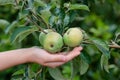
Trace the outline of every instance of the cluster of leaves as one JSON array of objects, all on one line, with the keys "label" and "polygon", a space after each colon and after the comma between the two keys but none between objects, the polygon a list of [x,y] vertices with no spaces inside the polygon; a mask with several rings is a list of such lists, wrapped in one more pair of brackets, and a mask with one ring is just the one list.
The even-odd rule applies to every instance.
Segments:
[{"label": "cluster of leaves", "polygon": [[[47,28],[53,29],[60,33],[62,35],[67,28],[69,28],[68,24],[72,23],[74,20],[77,14],[77,12],[73,10],[85,10],[89,11],[89,9],[86,5],[82,4],[74,4],[71,2],[67,3],[69,2],[62,1],[52,0],[48,2],[37,0],[26,0],[22,1],[18,0],[14,1],[15,0],[7,1],[1,1],[2,4],[0,5],[9,4],[13,4],[17,10],[19,10],[18,16],[17,20],[13,21],[10,25],[8,25],[5,31],[7,33],[11,33],[9,32],[13,31],[11,38],[11,42],[13,42],[18,41],[19,43],[30,34],[32,33],[36,34],[36,32],[38,32],[42,31]],[[36,79],[39,76],[32,76],[27,66],[27,71],[22,71],[20,70],[13,74],[13,76],[18,76],[18,75],[26,73],[25,75],[25,78],[29,78],[29,79],[34,78]],[[58,74],[58,77],[55,77],[55,76],[52,71],[56,71],[56,69],[50,69],[49,71],[52,76],[56,78],[60,77],[59,79],[63,78],[59,76],[61,75],[57,73],[61,73],[57,71],[55,74]],[[19,78],[24,78],[24,76],[22,77]],[[45,75],[44,73],[43,78]],[[37,74],[35,73],[34,73],[35,75]],[[82,73],[84,73],[83,71]]]},{"label": "cluster of leaves", "polygon": [[[119,67],[119,57],[120,59],[119,51],[112,48],[120,48],[120,33],[119,35],[120,29],[118,29],[117,25],[111,25],[115,22],[110,19],[109,21],[109,16],[107,20],[106,17],[109,14],[107,13],[112,12],[110,5],[109,4],[113,5],[117,5],[112,8],[113,9],[115,10],[115,15],[119,16],[119,7],[118,3],[113,0],[108,0],[106,1],[102,0],[98,1],[94,0],[89,1],[87,0],[22,0],[0,0],[0,5],[12,4],[17,11],[18,11],[17,19],[10,24],[8,21],[4,20],[0,20],[0,24],[3,24],[3,26],[7,26],[5,30],[5,33],[10,33],[11,35],[11,42],[15,44],[15,42],[19,43],[21,48],[22,47],[26,47],[30,44],[25,41],[30,42],[29,40],[23,41],[29,37],[33,39],[31,40],[37,41],[32,45],[39,45],[38,39],[38,35],[40,31],[42,31],[47,28],[54,29],[62,35],[66,29],[67,30],[70,27],[79,27],[83,29],[85,37],[82,45],[84,48],[82,54],[70,62],[66,64],[59,68],[52,69],[50,68],[46,68],[36,64],[30,64],[25,65],[25,67],[19,70],[12,75],[12,79],[14,80],[19,79],[33,79],[38,80],[36,79],[44,80],[45,78],[50,80],[50,79],[54,78],[56,80],[77,80],[90,78],[94,80],[99,79],[103,79],[102,76],[105,77],[107,76],[100,75],[98,74],[102,74],[106,75],[106,73],[102,70],[103,68],[106,72],[116,74],[120,72]],[[115,58],[116,65],[112,63],[113,64],[109,64],[110,59],[111,61],[111,56],[113,60]],[[91,11],[89,15],[87,15],[86,11],[89,11],[88,5],[89,6]],[[115,36],[111,33],[116,33],[116,35]],[[112,77],[111,80],[116,78]],[[100,8],[100,7],[102,3],[102,8]],[[97,10],[99,9],[97,8],[102,9],[103,10]],[[35,37],[31,37],[32,34]],[[85,10],[85,13],[84,11],[80,10]],[[110,39],[113,38],[113,40]],[[118,9],[115,8],[117,7]]]}]

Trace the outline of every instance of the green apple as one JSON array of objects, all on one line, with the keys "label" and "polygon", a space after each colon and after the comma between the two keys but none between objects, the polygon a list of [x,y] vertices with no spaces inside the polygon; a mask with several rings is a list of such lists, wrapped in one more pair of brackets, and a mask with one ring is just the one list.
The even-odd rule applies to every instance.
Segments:
[{"label": "green apple", "polygon": [[43,42],[45,37],[49,32],[53,32],[53,30],[51,29],[45,29],[44,31],[47,33],[41,32],[39,36],[39,41],[42,46],[43,46]]},{"label": "green apple", "polygon": [[75,47],[79,45],[81,44],[79,43],[81,43],[83,39],[83,35],[81,30],[78,28],[70,28],[70,30],[69,28],[63,36],[63,38],[65,45],[66,45],[70,47]]},{"label": "green apple", "polygon": [[44,49],[51,53],[55,53],[60,51],[63,45],[63,39],[61,35],[59,33],[55,32],[49,32],[45,37],[43,45]]}]

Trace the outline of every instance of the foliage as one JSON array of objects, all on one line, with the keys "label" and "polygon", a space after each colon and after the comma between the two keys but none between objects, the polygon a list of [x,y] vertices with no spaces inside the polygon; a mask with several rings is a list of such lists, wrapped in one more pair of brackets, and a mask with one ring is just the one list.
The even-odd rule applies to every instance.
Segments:
[{"label": "foliage", "polygon": [[[13,80],[22,79],[27,79],[44,80],[46,79],[51,80],[55,79],[56,80],[89,80],[87,79],[96,80],[119,80],[120,78],[120,53],[120,45],[120,27],[119,29],[120,23],[120,1],[118,0],[117,1],[113,0],[98,0],[100,1],[94,0],[22,0],[0,0],[0,34],[0,51],[10,50],[11,49],[27,47],[36,46],[40,46],[40,44],[38,38],[40,31],[44,32],[44,28],[45,29],[49,28],[59,32],[62,36],[66,30],[71,27],[80,27],[83,31],[85,37],[81,45],[85,48],[84,49],[81,54],[81,55],[76,58],[70,62],[58,68],[53,69],[44,67],[37,64],[31,64],[19,65],[16,72],[13,67],[12,68],[0,73],[1,75],[6,74],[10,74],[10,78]],[[10,43],[12,42],[13,44]],[[4,77],[3,80],[5,79]]]}]

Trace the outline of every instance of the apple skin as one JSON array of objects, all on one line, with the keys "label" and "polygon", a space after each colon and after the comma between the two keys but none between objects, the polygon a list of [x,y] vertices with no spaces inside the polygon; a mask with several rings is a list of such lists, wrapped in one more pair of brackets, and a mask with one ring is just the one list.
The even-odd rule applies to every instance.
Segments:
[{"label": "apple skin", "polygon": [[79,46],[83,39],[83,35],[81,30],[78,28],[69,28],[63,36],[63,38],[65,45],[69,46],[70,47],[74,47]]},{"label": "apple skin", "polygon": [[59,33],[55,32],[49,32],[45,37],[43,45],[43,48],[47,51],[51,53],[55,53],[60,51],[62,49],[63,43],[63,39],[61,35]]},{"label": "apple skin", "polygon": [[41,32],[39,36],[39,41],[42,46],[43,46],[43,44],[45,37],[49,32],[53,32],[53,30],[51,29],[45,29],[44,31],[47,33]]}]

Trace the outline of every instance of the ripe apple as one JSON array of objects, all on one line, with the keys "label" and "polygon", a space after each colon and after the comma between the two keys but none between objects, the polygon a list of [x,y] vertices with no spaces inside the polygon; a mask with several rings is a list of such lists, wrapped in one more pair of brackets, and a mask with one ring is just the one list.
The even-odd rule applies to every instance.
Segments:
[{"label": "ripe apple", "polygon": [[61,49],[63,45],[63,39],[61,35],[59,33],[55,32],[49,32],[45,37],[44,41],[43,46],[44,49],[51,53],[55,53],[61,50]]},{"label": "ripe apple", "polygon": [[79,45],[80,45],[81,41],[82,43],[83,36],[82,31],[78,28],[70,28],[70,30],[69,28],[63,36],[63,38],[65,45],[66,45],[70,47],[75,47]]},{"label": "ripe apple", "polygon": [[49,32],[53,32],[53,30],[51,29],[45,29],[44,31],[47,33],[41,32],[39,36],[39,41],[42,46],[43,46],[43,42],[45,37]]}]

